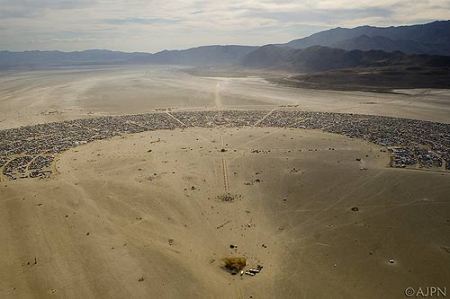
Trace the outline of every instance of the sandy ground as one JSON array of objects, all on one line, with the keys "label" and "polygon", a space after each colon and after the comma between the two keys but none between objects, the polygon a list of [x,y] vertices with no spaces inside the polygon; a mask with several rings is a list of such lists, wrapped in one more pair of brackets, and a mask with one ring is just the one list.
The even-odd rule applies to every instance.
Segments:
[{"label": "sandy ground", "polygon": [[[184,130],[149,132],[100,141],[78,147],[58,156],[51,179],[8,181],[0,176],[0,298],[367,298],[402,298],[405,289],[432,286],[450,289],[450,173],[386,168],[389,157],[373,144],[317,131],[272,128],[216,129],[191,128]],[[46,122],[97,116],[149,112],[159,108],[186,109],[272,109],[280,105],[296,105],[303,110],[374,114],[450,122],[450,92],[443,90],[411,90],[390,94],[309,90],[277,86],[256,77],[241,78],[195,77],[176,68],[158,67],[82,69],[0,73],[0,129]],[[263,271],[255,277],[230,275],[221,268],[221,259],[229,255],[246,256],[250,266],[264,265]],[[217,197],[228,191],[236,196],[235,202],[223,202]]]},{"label": "sandy ground", "polygon": [[[389,158],[375,145],[341,136],[315,131],[267,128],[195,129],[149,132],[100,141],[78,147],[59,156],[55,165],[57,173],[47,180],[4,181],[0,183],[0,298],[327,298],[402,298],[406,287],[436,286],[449,288],[450,274],[450,175],[436,172],[392,169],[386,167]],[[230,275],[221,268],[221,258],[230,255],[246,256],[250,266],[263,265],[263,271],[255,277]],[[227,191],[237,196],[234,202],[222,202],[217,197]],[[237,249],[230,249],[230,244],[237,245]]]},{"label": "sandy ground", "polygon": [[219,107],[233,109],[271,109],[279,105],[296,105],[303,110],[372,114],[421,119],[450,123],[450,90],[418,90],[400,91],[396,94],[344,91],[328,91],[301,89],[275,85],[257,77],[236,78],[212,77],[199,77],[190,75],[178,68],[158,66],[145,67],[133,67],[94,69],[64,69],[45,71],[0,72],[0,129],[15,127],[31,124],[104,115],[112,115],[149,112],[159,108],[188,109],[204,109]]}]

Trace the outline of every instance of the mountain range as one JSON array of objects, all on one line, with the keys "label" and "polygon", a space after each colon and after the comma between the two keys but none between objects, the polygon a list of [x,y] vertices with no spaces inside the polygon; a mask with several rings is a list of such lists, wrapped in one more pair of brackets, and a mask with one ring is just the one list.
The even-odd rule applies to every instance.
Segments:
[{"label": "mountain range", "polygon": [[319,72],[339,69],[362,68],[405,67],[429,67],[450,68],[450,56],[444,56],[417,54],[406,54],[398,51],[394,52],[387,52],[379,50],[371,50],[367,51],[355,50],[348,51],[341,49],[318,46],[313,46],[303,49],[295,49],[287,47],[274,45],[268,45],[259,48],[245,56],[241,61],[241,65],[250,68],[262,69],[283,70],[299,73]]},{"label": "mountain range", "polygon": [[237,46],[231,45],[223,46],[215,45],[213,46],[205,46],[183,50],[165,50],[154,54],[138,52],[130,53],[106,50],[91,50],[71,52],[51,51],[28,51],[22,52],[0,51],[0,69],[17,68],[33,68],[62,66],[101,65],[140,64],[158,64],[199,66],[212,65],[219,66],[239,63],[246,55],[259,48],[250,46]]},{"label": "mountain range", "polygon": [[242,66],[250,68],[279,69],[301,72],[308,72],[325,71],[331,69],[383,66],[395,64],[432,65],[447,65],[450,54],[450,21],[437,21],[431,23],[419,25],[392,27],[382,27],[362,26],[350,29],[339,28],[323,31],[301,39],[297,39],[284,44],[261,46],[263,47],[229,45],[225,46],[216,45],[199,47],[183,50],[166,50],[154,54],[138,52],[132,53],[104,50],[90,50],[74,52],[48,51],[30,51],[20,52],[0,51],[0,69],[23,68],[38,68],[62,66],[136,64],[169,64],[199,66]]},{"label": "mountain range", "polygon": [[368,50],[399,51],[409,54],[449,55],[450,55],[450,21],[437,21],[432,23],[408,26],[390,27],[382,27],[362,26],[350,29],[342,28],[337,28],[316,33],[308,37],[291,41],[283,45],[290,47],[300,49],[312,46],[323,46],[348,50]]}]

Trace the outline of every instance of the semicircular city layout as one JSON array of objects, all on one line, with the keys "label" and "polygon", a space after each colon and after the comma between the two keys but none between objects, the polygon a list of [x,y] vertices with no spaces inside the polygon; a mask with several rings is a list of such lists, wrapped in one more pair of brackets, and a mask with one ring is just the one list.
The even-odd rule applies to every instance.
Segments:
[{"label": "semicircular city layout", "polygon": [[0,166],[4,177],[11,180],[27,178],[44,178],[50,176],[55,155],[71,148],[97,140],[101,140],[124,134],[130,134],[158,130],[169,130],[193,127],[276,127],[283,128],[316,129],[328,132],[365,140],[384,147],[391,153],[390,167],[426,169],[438,171],[450,171],[450,124],[427,121],[380,116],[322,112],[309,112],[283,107],[271,111],[259,110],[230,110],[182,111],[174,112],[170,111],[130,115],[100,117],[34,125],[0,131]]}]

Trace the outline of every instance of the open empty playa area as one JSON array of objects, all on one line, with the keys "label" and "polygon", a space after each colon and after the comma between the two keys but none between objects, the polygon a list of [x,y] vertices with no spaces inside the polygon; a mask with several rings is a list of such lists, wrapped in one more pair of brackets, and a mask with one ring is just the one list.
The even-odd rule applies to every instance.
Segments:
[{"label": "open empty playa area", "polygon": [[[450,92],[443,90],[413,90],[384,93],[308,90],[276,85],[258,77],[196,77],[176,67],[153,66],[149,67],[122,67],[0,72],[0,298],[403,298],[408,287],[450,287]],[[246,258],[246,269],[260,269],[256,274],[232,275],[224,267],[223,259],[231,256]]]},{"label": "open empty playa area", "polygon": [[[359,140],[314,130],[271,128],[191,128],[139,133],[91,143],[74,148],[58,156],[54,165],[56,173],[50,179],[5,181],[0,184],[0,241],[2,245],[0,280],[0,297],[117,298],[181,297],[186,298],[318,298],[331,295],[336,298],[399,298],[410,285],[445,285],[450,279],[450,230],[449,175],[438,172],[386,168],[390,159],[378,146]],[[263,270],[255,276],[232,276],[221,267],[221,259],[230,255],[247,256],[249,266],[263,265]],[[220,196],[227,192],[235,196],[233,202],[222,201]]]},{"label": "open empty playa area", "polygon": [[398,93],[378,93],[351,91],[331,91],[300,89],[277,85],[257,77],[230,78],[218,77],[197,77],[184,72],[182,68],[158,66],[134,67],[126,66],[97,69],[78,69],[72,68],[48,70],[0,72],[0,129],[32,124],[107,115],[118,115],[150,112],[155,109],[170,108],[177,110],[192,109],[256,109],[260,108],[269,109],[282,105],[298,105],[299,109],[309,111],[356,113],[400,117],[450,123],[450,92],[446,90],[421,90],[397,91]]}]

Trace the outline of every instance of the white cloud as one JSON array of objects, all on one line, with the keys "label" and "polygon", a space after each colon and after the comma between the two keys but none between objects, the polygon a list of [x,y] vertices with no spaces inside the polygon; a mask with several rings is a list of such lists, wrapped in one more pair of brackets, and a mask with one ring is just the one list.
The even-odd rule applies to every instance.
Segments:
[{"label": "white cloud", "polygon": [[255,45],[284,42],[328,28],[339,26],[377,25],[386,26],[431,21],[437,19],[450,19],[450,0],[426,0],[414,2],[405,0],[315,0],[293,1],[259,0],[239,0],[220,1],[214,0],[172,1],[154,0],[148,1],[136,0],[0,0],[0,48],[16,50],[35,49],[50,49],[77,50],[89,48],[106,48],[130,51],[156,51],[167,48],[184,48],[207,44],[248,44]]}]

